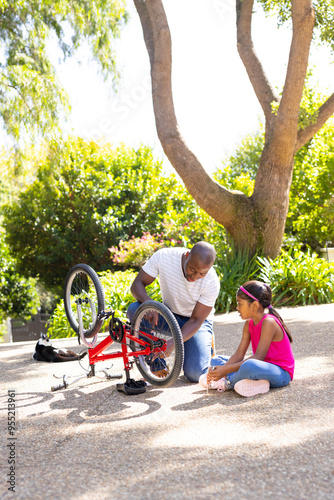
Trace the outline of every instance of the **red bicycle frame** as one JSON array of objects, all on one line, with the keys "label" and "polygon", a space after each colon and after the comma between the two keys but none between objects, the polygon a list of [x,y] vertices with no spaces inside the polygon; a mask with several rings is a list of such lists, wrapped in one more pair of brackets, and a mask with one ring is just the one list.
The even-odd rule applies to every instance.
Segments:
[{"label": "red bicycle frame", "polygon": [[[129,360],[130,357],[137,357],[143,355],[145,356],[157,352],[166,351],[166,341],[155,337],[146,333],[142,333],[143,336],[149,337],[151,341],[162,341],[163,345],[152,349],[151,343],[131,334],[131,329],[124,325],[124,335],[121,344],[121,350],[115,353],[103,354],[103,351],[116,341],[109,336],[107,337],[94,347],[88,349],[90,367],[101,361],[123,357],[124,368],[129,371],[131,367]],[[137,351],[128,351],[128,346],[126,342],[126,338],[137,344],[141,345],[144,349]]]}]

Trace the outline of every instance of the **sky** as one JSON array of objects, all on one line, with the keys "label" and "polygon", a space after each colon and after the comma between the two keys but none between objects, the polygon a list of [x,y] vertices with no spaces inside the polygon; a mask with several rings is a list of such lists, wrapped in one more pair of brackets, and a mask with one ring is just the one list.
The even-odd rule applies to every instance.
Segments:
[{"label": "sky", "polygon": [[[165,0],[164,4],[171,32],[173,52],[173,91],[176,113],[181,132],[187,143],[208,171],[213,172],[220,164],[222,159],[234,150],[244,136],[258,130],[262,112],[236,49],[235,0]],[[90,57],[88,48],[85,44],[73,57],[65,62],[59,62],[60,54],[55,47],[51,48],[51,53],[59,78],[69,95],[72,111],[66,131],[82,136],[87,139],[103,139],[116,145],[120,142],[136,147],[142,143],[153,147],[157,157],[163,160],[167,169],[171,167],[165,158],[156,133],[150,86],[150,67],[139,18],[132,3],[128,2],[130,19],[116,45],[118,67],[121,73],[121,80],[117,94],[113,93],[111,86],[99,75],[98,66]],[[259,6],[253,21],[253,37],[255,48],[272,86],[281,89],[284,82],[291,38],[291,27],[277,28],[275,20],[266,18]],[[312,51],[310,62],[317,65],[315,76],[321,83],[321,88],[333,92],[334,74],[334,65],[330,63],[330,52],[323,48]]]}]

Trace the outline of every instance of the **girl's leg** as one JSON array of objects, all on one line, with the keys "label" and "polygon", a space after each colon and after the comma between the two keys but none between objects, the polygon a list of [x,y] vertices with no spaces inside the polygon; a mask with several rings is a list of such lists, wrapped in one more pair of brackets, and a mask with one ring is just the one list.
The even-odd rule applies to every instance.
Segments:
[{"label": "girl's leg", "polygon": [[287,371],[276,365],[264,361],[253,359],[249,359],[242,364],[238,371],[233,374],[229,379],[232,388],[238,382],[245,379],[252,380],[267,380],[269,383],[271,388],[276,388],[286,386],[291,381],[291,377]]},{"label": "girl's leg", "polygon": [[211,367],[216,366],[220,366],[224,365],[229,358],[226,356],[216,355],[211,358],[210,365]]}]

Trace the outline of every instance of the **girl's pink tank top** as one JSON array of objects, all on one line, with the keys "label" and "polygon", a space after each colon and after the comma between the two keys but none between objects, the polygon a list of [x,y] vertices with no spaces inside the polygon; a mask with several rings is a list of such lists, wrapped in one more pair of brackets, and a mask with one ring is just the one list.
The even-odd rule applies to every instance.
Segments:
[{"label": "girl's pink tank top", "polygon": [[249,324],[249,325],[253,354],[255,353],[260,339],[263,320],[268,316],[271,316],[281,328],[284,334],[283,339],[277,342],[271,342],[264,361],[274,364],[279,366],[290,374],[292,380],[293,378],[295,362],[290,342],[288,337],[280,321],[273,315],[266,314],[256,326],[251,318]]}]

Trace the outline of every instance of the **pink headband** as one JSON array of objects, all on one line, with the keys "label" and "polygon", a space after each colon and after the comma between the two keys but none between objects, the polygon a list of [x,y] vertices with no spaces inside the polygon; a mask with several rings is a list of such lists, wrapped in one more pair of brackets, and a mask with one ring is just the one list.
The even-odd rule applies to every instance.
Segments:
[{"label": "pink headband", "polygon": [[250,297],[251,298],[255,300],[255,301],[259,301],[260,300],[255,297],[250,293],[242,286],[240,286],[239,290],[240,290]]},{"label": "pink headband", "polygon": [[[240,290],[250,297],[250,298],[254,299],[254,300],[259,302],[259,299],[258,299],[250,293],[242,286],[240,286],[239,290]],[[267,307],[268,309],[272,308],[272,305],[270,305]]]}]

